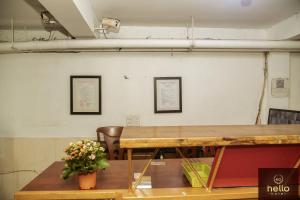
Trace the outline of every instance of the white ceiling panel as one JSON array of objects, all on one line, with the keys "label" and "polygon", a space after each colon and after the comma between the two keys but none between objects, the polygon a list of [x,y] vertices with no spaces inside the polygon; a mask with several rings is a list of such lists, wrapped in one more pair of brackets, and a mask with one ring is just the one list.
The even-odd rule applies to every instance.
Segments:
[{"label": "white ceiling panel", "polygon": [[30,6],[28,4],[25,0],[0,0],[0,28],[2,29],[6,29],[10,27],[11,25],[11,19],[14,19],[14,25],[18,28],[35,28],[40,29],[43,27],[41,23],[40,16],[40,14],[38,13]]},{"label": "white ceiling panel", "polygon": [[[201,27],[259,28],[267,28],[274,24],[295,14],[300,11],[300,0],[91,0],[92,5],[94,12],[100,20],[103,17],[115,17],[120,19],[122,25],[163,26],[184,26],[190,21],[190,17],[194,16],[196,22],[196,26]],[[39,14],[27,4],[25,0],[0,0],[0,28],[9,27],[11,18],[14,18],[15,24],[18,28],[42,28],[41,24]],[[68,12],[68,8],[64,9]]]},{"label": "white ceiling panel", "polygon": [[203,27],[229,27],[238,28],[242,27],[253,28],[265,28],[293,15],[300,11],[300,0],[91,0],[94,10],[94,11],[99,18],[106,17],[116,17],[120,19],[122,24],[131,25],[151,25],[174,26],[185,26],[189,21],[191,16],[193,16],[196,22],[196,26]]}]

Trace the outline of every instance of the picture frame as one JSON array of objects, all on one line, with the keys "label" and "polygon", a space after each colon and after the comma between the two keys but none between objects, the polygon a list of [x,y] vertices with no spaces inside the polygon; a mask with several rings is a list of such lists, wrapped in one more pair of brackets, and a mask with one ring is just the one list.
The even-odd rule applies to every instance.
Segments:
[{"label": "picture frame", "polygon": [[70,114],[73,115],[101,115],[101,76],[87,75],[73,75],[71,76],[70,77]]},{"label": "picture frame", "polygon": [[154,77],[154,112],[157,113],[182,113],[182,81],[181,77]]}]

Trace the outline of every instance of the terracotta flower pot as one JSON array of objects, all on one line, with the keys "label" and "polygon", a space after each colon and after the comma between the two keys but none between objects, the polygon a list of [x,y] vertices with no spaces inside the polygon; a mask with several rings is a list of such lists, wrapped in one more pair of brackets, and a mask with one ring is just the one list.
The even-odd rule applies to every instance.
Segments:
[{"label": "terracotta flower pot", "polygon": [[79,185],[80,189],[86,190],[95,188],[96,184],[96,172],[92,172],[94,173],[85,174],[81,174],[77,175],[79,176]]}]

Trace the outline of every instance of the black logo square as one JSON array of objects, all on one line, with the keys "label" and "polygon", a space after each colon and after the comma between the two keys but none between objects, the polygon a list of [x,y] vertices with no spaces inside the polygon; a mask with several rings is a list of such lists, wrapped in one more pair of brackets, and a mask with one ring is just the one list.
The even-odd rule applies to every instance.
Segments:
[{"label": "black logo square", "polygon": [[296,168],[260,168],[259,171],[259,181],[258,185],[259,189],[259,199],[262,200],[297,200],[299,199],[298,194],[298,169]]}]

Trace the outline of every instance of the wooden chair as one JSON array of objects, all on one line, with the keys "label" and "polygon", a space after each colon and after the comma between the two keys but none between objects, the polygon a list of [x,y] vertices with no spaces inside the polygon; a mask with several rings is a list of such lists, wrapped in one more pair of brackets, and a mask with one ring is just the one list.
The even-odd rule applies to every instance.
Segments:
[{"label": "wooden chair", "polygon": [[110,126],[106,127],[101,127],[97,128],[96,133],[97,131],[97,139],[100,143],[100,137],[101,133],[103,134],[104,138],[108,151],[109,159],[112,160],[122,160],[124,157],[124,150],[120,148],[120,137],[122,133],[123,127],[119,126]]},{"label": "wooden chair", "polygon": [[198,157],[198,155],[197,151],[198,147],[185,147],[181,148],[181,150],[183,154],[186,158],[194,158]]},{"label": "wooden chair", "polygon": [[203,147],[202,153],[203,151],[202,156],[205,157],[214,157],[216,152],[216,147],[214,146],[211,146],[207,147]]},{"label": "wooden chair", "polygon": [[182,148],[182,152],[185,157],[188,158],[205,157],[214,157],[216,152],[216,147],[214,146],[208,146],[206,147],[186,147]]},{"label": "wooden chair", "polygon": [[300,124],[300,110],[290,110],[282,109],[270,108],[269,111],[268,120],[268,124]]}]

